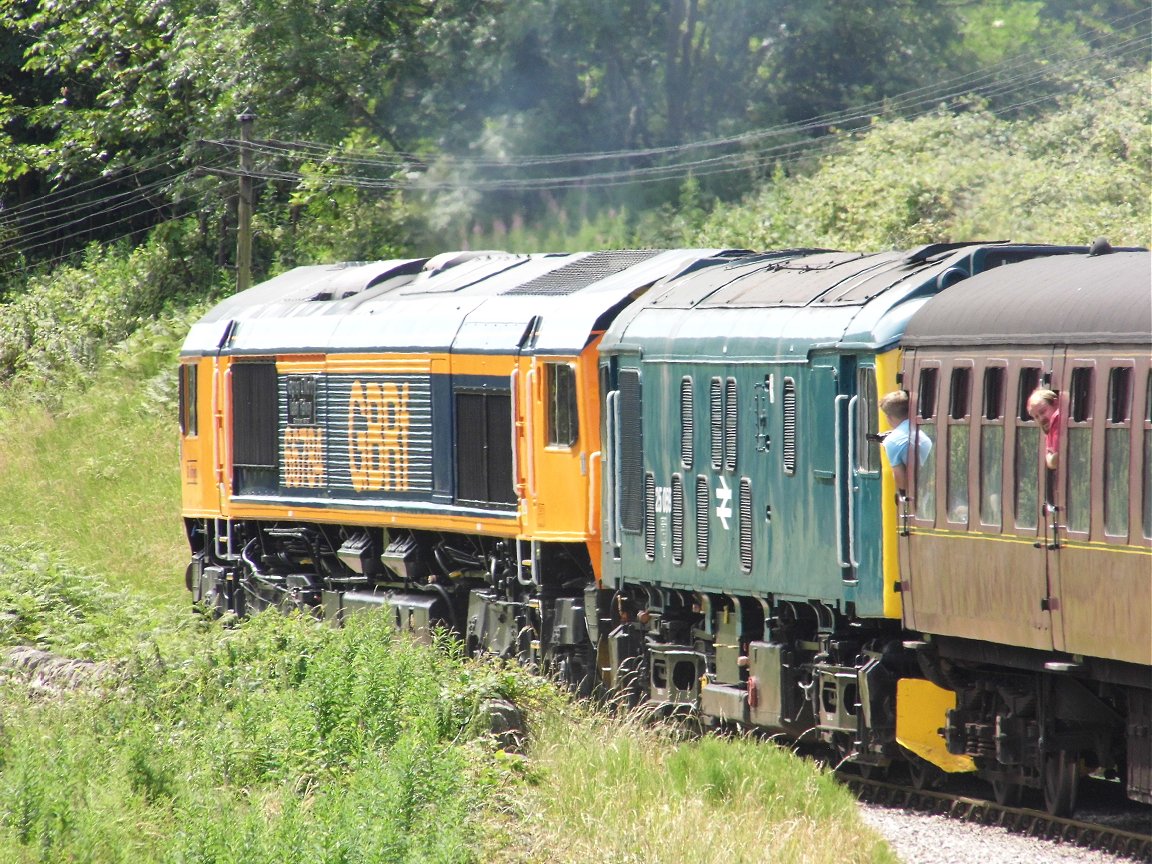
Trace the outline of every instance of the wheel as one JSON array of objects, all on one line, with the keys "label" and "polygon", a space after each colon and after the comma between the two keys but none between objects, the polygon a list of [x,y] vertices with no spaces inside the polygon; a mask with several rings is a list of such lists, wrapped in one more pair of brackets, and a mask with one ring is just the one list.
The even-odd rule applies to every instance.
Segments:
[{"label": "wheel", "polygon": [[1019,807],[1022,800],[1024,788],[1023,784],[1003,779],[993,779],[991,783],[995,800],[999,805],[1007,807]]},{"label": "wheel", "polygon": [[1075,809],[1079,778],[1079,761],[1077,752],[1067,750],[1060,750],[1046,755],[1044,759],[1042,780],[1045,808],[1050,815],[1063,817],[1070,816]]}]

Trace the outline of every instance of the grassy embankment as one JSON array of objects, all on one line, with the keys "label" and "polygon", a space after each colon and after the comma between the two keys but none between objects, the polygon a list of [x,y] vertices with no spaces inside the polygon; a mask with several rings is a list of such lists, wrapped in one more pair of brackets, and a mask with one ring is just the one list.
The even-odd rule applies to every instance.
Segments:
[{"label": "grassy embankment", "polygon": [[[0,396],[0,646],[29,645],[108,663],[102,678],[45,694],[16,675],[0,684],[0,844],[4,861],[357,862],[429,861],[578,862],[882,862],[892,860],[886,845],[860,823],[851,798],[817,769],[769,746],[743,741],[687,741],[630,719],[612,719],[576,706],[516,671],[478,664],[396,638],[378,620],[335,631],[307,620],[270,616],[230,628],[192,616],[183,592],[174,428],[174,359],[183,319],[173,315],[169,324],[144,329],[106,356],[94,375],[72,377],[45,394],[26,379]],[[483,701],[508,697],[526,708],[532,734],[526,757],[504,754],[485,736]]]}]

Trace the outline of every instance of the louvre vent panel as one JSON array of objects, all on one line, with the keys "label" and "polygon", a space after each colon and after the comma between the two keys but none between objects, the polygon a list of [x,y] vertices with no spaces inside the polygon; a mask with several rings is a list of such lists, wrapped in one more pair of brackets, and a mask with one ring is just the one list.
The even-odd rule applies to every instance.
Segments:
[{"label": "louvre vent panel", "polygon": [[724,441],[723,422],[723,386],[720,378],[712,378],[710,382],[710,410],[711,432],[711,460],[712,468],[717,471],[721,470],[723,463],[723,445]]},{"label": "louvre vent panel", "polygon": [[710,503],[708,479],[701,474],[697,477],[696,488],[696,541],[697,563],[699,567],[703,568],[707,567],[709,558],[709,529]]},{"label": "louvre vent panel", "polygon": [[692,470],[694,455],[693,451],[694,443],[694,412],[693,385],[691,377],[684,377],[681,383],[681,465],[686,470]]},{"label": "louvre vent panel", "polygon": [[[426,493],[432,491],[432,418],[430,377],[425,375],[321,375],[316,384],[313,416],[320,431],[326,460],[326,486],[335,494],[401,494]],[[296,401],[289,407],[288,381],[282,379],[280,403],[281,437],[286,444],[296,433],[301,418],[309,414]],[[280,464],[281,477],[287,479],[292,470],[285,457]]]},{"label": "louvre vent panel", "polygon": [[735,472],[737,465],[737,424],[738,416],[737,383],[734,378],[728,378],[726,382],[724,419],[725,423],[724,438],[724,466],[726,471]]},{"label": "louvre vent panel", "polygon": [[473,393],[461,392],[456,394],[457,470],[457,498],[464,502],[510,504],[516,502],[512,473],[510,396],[505,393]]},{"label": "louvre vent panel", "polygon": [[786,377],[783,388],[783,448],[782,448],[784,468],[787,473],[794,473],[796,468],[797,440],[796,403],[795,380]]},{"label": "louvre vent panel", "polygon": [[647,260],[660,253],[650,250],[624,250],[593,253],[575,262],[563,266],[504,292],[505,295],[524,295],[555,296],[570,295],[606,278]]},{"label": "louvre vent panel", "polygon": [[620,460],[619,473],[621,509],[620,523],[624,530],[634,533],[639,532],[642,526],[644,505],[643,494],[643,447],[640,376],[636,371],[624,370],[619,373],[620,439]]},{"label": "louvre vent panel", "polygon": [[684,558],[684,492],[682,478],[678,475],[674,475],[672,479],[671,494],[671,528],[672,557],[674,565],[682,565]]},{"label": "louvre vent panel", "polygon": [[738,507],[739,511],[739,552],[741,568],[745,573],[750,573],[753,565],[753,551],[752,528],[753,513],[752,506],[751,483],[750,479],[746,477],[740,479]]},{"label": "louvre vent panel", "polygon": [[644,541],[646,558],[650,561],[655,560],[656,540],[656,487],[653,473],[646,473],[644,480],[645,510],[644,515]]},{"label": "louvre vent panel", "polygon": [[240,362],[231,367],[233,460],[233,489],[235,494],[264,494],[277,492],[278,436],[278,396],[275,364],[270,362],[252,363]]}]

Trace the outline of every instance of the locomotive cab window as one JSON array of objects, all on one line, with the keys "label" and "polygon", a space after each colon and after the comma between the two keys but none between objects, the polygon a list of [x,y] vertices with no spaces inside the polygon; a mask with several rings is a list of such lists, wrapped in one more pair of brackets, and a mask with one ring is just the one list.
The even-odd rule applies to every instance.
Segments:
[{"label": "locomotive cab window", "polygon": [[878,432],[878,403],[875,371],[874,367],[861,367],[857,372],[856,437],[857,468],[861,472],[876,472],[879,467],[879,451],[880,445],[876,437]]},{"label": "locomotive cab window", "polygon": [[194,362],[180,366],[179,387],[179,405],[180,429],[182,434],[189,437],[195,437],[198,433],[197,401],[198,397],[198,368]]},{"label": "locomotive cab window", "polygon": [[564,363],[545,363],[548,413],[547,419],[548,439],[548,446],[570,447],[576,443],[579,433],[577,394],[575,368],[571,365]]},{"label": "locomotive cab window", "polygon": [[1128,534],[1129,492],[1129,468],[1131,456],[1131,414],[1132,366],[1118,366],[1109,370],[1107,413],[1105,428],[1104,481],[1104,533],[1110,537],[1126,539]]},{"label": "locomotive cab window", "polygon": [[1069,383],[1068,403],[1069,413],[1066,424],[1067,446],[1066,490],[1067,526],[1069,531],[1086,534],[1091,530],[1092,454],[1093,447],[1092,410],[1094,369],[1090,366],[1073,368]]}]

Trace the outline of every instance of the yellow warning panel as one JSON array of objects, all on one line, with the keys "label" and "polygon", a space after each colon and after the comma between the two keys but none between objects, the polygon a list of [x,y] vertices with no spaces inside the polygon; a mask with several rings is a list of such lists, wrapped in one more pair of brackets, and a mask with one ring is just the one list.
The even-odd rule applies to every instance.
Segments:
[{"label": "yellow warning panel", "polygon": [[944,739],[940,732],[946,722],[946,712],[956,707],[956,696],[952,691],[941,688],[926,680],[916,679],[901,679],[897,685],[897,712],[896,735],[898,744],[949,774],[975,771],[975,765],[971,757],[954,755],[947,752]]}]

